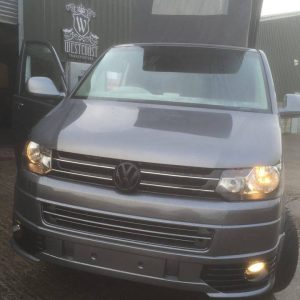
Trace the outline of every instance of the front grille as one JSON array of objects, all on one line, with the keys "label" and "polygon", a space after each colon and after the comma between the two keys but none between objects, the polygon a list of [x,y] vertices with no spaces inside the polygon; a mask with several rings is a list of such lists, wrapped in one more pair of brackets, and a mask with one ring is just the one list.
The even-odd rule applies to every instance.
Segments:
[{"label": "front grille", "polygon": [[275,270],[276,262],[276,256],[267,260],[268,264],[269,272],[269,276],[262,281],[254,282],[248,281],[245,276],[245,270],[248,264],[246,263],[242,264],[224,265],[205,265],[202,270],[201,278],[209,285],[215,289],[220,292],[226,293],[230,293],[245,292],[259,289],[265,287]]},{"label": "front grille", "polygon": [[140,243],[145,246],[197,252],[207,250],[212,242],[214,231],[210,229],[200,228],[196,226],[172,224],[158,221],[150,221],[140,220],[123,216],[118,216],[102,213],[98,213],[66,207],[47,204],[43,204],[42,209],[42,214],[45,222],[54,226],[77,231],[85,233],[94,234],[104,237],[113,238],[119,241],[134,243]]},{"label": "front grille", "polygon": [[[221,170],[217,170],[205,168],[175,166],[138,162],[133,162],[141,169],[141,181],[138,188],[138,192],[154,193],[202,198],[218,198],[215,190],[220,178]],[[52,165],[53,169],[50,176],[73,180],[91,184],[98,184],[107,187],[114,188],[113,177],[113,173],[116,167],[124,161],[116,159],[103,158],[91,156],[74,154],[63,152],[53,151]]]}]

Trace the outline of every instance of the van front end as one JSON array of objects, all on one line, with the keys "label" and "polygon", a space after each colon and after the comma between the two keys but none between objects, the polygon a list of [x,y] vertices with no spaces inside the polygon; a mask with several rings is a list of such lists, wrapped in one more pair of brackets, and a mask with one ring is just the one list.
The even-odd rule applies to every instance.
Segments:
[{"label": "van front end", "polygon": [[[285,206],[283,157],[280,125],[274,87],[266,57],[259,51],[239,48],[180,44],[137,44],[114,47],[102,56],[89,71],[75,90],[33,128],[20,158],[15,193],[13,246],[21,254],[34,260],[45,260],[73,268],[146,283],[202,292],[216,298],[244,298],[282,290],[289,285],[295,273],[298,259],[298,239],[296,227]],[[30,86],[42,86],[40,77],[30,78]],[[294,96],[285,113],[290,113],[295,101]]]},{"label": "van front end", "polygon": [[[69,163],[69,170],[64,173],[54,172],[45,177],[24,170],[19,172],[15,196],[14,233],[13,244],[15,249],[24,256],[36,260],[44,260],[73,268],[110,276],[152,284],[179,288],[207,293],[210,297],[239,297],[259,295],[271,290],[274,283],[274,273],[284,237],[282,211],[282,200],[278,198],[264,201],[242,202],[226,202],[212,194],[200,200],[184,195],[171,196],[166,194],[155,194],[143,192],[135,194],[119,194],[109,185],[99,187],[92,182],[93,178],[74,176],[75,171],[71,172],[71,166],[76,166],[79,174],[78,165]],[[248,274],[252,265],[263,263],[263,269],[256,274]],[[60,160],[76,162],[65,158]]]}]

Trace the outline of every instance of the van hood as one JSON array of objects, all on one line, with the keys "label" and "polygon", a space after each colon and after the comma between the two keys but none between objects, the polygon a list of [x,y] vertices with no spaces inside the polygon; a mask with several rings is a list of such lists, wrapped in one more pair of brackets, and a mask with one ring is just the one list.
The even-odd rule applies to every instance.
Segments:
[{"label": "van hood", "polygon": [[278,116],[272,114],[196,108],[110,101],[92,100],[77,100],[67,99],[43,119],[33,130],[31,134],[31,139],[49,148],[67,152],[112,158],[128,161],[136,161],[196,167],[215,168],[236,168],[251,167],[257,165],[276,165],[281,159],[282,153],[280,125]]}]

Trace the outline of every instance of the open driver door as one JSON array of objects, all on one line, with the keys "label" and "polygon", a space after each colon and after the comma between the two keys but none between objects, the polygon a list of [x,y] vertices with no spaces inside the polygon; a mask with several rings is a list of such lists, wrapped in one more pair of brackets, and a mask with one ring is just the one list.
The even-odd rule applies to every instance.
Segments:
[{"label": "open driver door", "polygon": [[17,87],[13,102],[13,125],[17,157],[19,157],[26,142],[32,128],[49,112],[57,105],[59,104],[66,95],[67,91],[67,86],[63,68],[59,58],[54,48],[48,43],[32,41],[23,42],[19,63],[17,83]]}]

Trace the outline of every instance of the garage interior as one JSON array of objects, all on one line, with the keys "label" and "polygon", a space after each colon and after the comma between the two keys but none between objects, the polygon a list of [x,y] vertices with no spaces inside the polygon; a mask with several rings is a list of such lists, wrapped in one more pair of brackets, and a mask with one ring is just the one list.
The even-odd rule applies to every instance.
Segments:
[{"label": "garage interior", "polygon": [[18,57],[18,29],[16,25],[12,25],[8,24],[0,23],[0,128],[8,128],[11,126],[12,104],[12,99],[14,91],[15,82],[17,65]]}]

